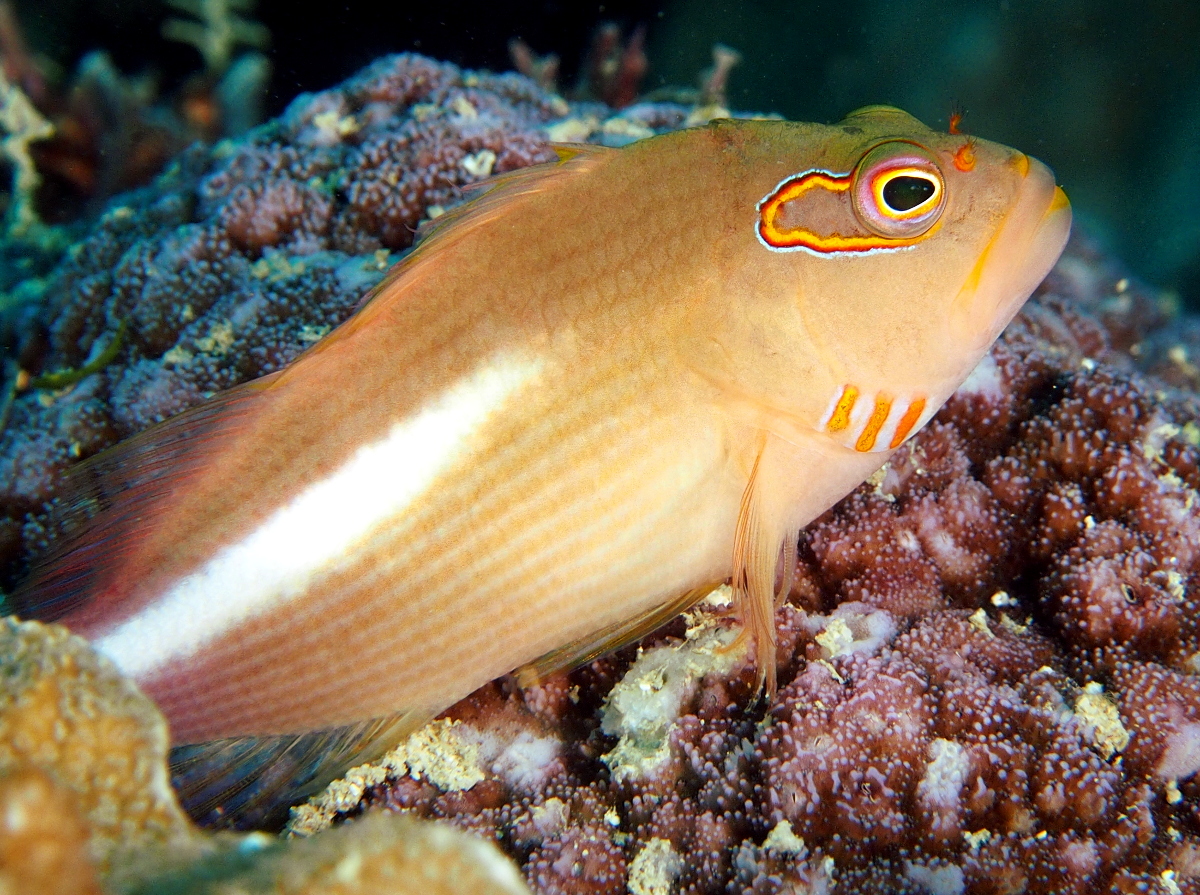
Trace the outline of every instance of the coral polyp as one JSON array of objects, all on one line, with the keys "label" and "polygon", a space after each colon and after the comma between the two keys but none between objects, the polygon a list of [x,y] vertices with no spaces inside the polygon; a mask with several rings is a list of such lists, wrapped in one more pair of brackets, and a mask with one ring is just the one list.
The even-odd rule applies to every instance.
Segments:
[{"label": "coral polyp", "polygon": [[[740,646],[714,653],[711,645],[737,637],[727,609],[712,602],[628,648],[523,690],[509,677],[479,689],[423,736],[456,771],[444,774],[413,750],[352,774],[292,817],[299,835],[381,810],[446,821],[495,843],[519,865],[533,892],[972,893],[1200,892],[1200,685],[1200,629],[1196,590],[1200,565],[1200,327],[1080,237],[1027,306],[940,414],[868,482],[801,533],[793,585],[776,617],[778,693],[771,704],[755,699],[755,671]],[[118,357],[67,390],[21,392],[0,439],[0,556],[8,585],[57,540],[61,479],[78,462],[221,389],[280,368],[349,314],[425,223],[481,176],[548,158],[548,136],[616,142],[683,125],[689,110],[669,104],[634,105],[617,118],[599,105],[569,106],[524,78],[473,74],[417,56],[384,59],[338,88],[298,99],[282,117],[237,143],[185,152],[156,185],[121,198],[51,276],[39,304],[19,321],[21,360],[30,373],[86,367],[128,320]],[[35,772],[0,790],[4,804],[64,804]],[[172,806],[160,827],[192,846],[197,835]],[[62,842],[77,842],[86,826],[63,808]],[[89,856],[72,866],[85,882],[99,872]]]}]

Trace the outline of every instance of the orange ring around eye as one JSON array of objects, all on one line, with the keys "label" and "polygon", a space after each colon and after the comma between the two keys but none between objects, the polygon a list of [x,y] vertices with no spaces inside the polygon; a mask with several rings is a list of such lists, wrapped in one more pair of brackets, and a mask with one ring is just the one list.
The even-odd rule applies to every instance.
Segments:
[{"label": "orange ring around eye", "polygon": [[[904,140],[894,140],[875,145],[863,155],[854,172],[851,196],[854,212],[860,223],[876,236],[911,244],[930,232],[941,216],[947,200],[946,181],[933,153],[918,144]],[[898,210],[889,204],[884,195],[886,187],[900,176],[919,179],[933,186],[933,193],[910,209]]]},{"label": "orange ring around eye", "polygon": [[[880,170],[872,176],[870,183],[877,210],[888,217],[898,221],[905,221],[920,217],[933,209],[940,201],[942,189],[941,181],[930,174],[927,170],[911,166]],[[933,194],[909,210],[899,211],[892,208],[883,194],[885,187],[896,177],[908,177],[925,180],[933,186]]]}]

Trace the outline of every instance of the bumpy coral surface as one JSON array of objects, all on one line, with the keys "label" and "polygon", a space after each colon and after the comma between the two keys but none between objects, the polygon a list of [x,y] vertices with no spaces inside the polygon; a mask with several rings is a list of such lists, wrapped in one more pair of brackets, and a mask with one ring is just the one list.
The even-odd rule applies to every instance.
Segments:
[{"label": "bumpy coral surface", "polygon": [[[486,686],[380,766],[358,770],[293,820],[296,833],[310,833],[374,807],[444,820],[494,841],[519,863],[537,893],[715,892],[970,893],[1200,892],[1200,630],[1196,621],[1200,542],[1200,322],[1174,317],[1167,304],[1079,239],[957,396],[879,474],[802,533],[794,586],[777,618],[780,691],[770,703],[755,698],[752,672],[721,608],[706,606],[629,649],[523,691],[510,679]],[[483,175],[545,158],[547,138],[625,141],[685,123],[686,110],[664,105],[632,106],[615,119],[601,106],[570,107],[519,78],[472,75],[416,56],[385,59],[337,89],[298,100],[282,118],[243,141],[183,155],[162,182],[117,204],[55,274],[22,344],[21,362],[35,371],[85,364],[127,325],[115,362],[66,391],[23,393],[0,440],[0,551],[11,578],[55,536],[53,501],[65,468],[222,387],[277,369],[347,314],[424,221]]]},{"label": "bumpy coral surface", "polygon": [[[165,845],[186,848],[197,834],[175,799],[165,767],[168,739],[166,726],[153,704],[83,641],[62,628],[33,622],[19,623],[10,618],[0,621],[0,796],[11,808],[4,813],[8,824],[24,814],[30,818],[28,828],[9,829],[11,835],[35,836],[36,825],[61,812],[66,838],[83,838],[87,844],[87,858],[102,872],[108,871],[122,851]],[[85,836],[71,831],[82,825]]]},{"label": "bumpy coral surface", "polygon": [[168,782],[166,724],[154,705],[85,642],[58,626],[9,619],[0,620],[0,892],[16,895],[100,895],[173,892],[182,895],[275,893],[285,895],[529,895],[516,867],[487,842],[448,827],[411,818],[379,815],[307,839],[285,842],[263,835],[208,834],[193,826],[181,810]]},{"label": "bumpy coral surface", "polygon": [[[718,609],[704,607],[633,648],[525,691],[501,680],[449,711],[460,741],[474,743],[479,782],[452,791],[399,766],[359,774],[358,799],[319,799],[294,814],[293,829],[304,833],[376,805],[450,821],[493,838],[520,862],[537,893],[717,892],[978,893],[1200,892],[1200,636],[1196,590],[1200,568],[1200,375],[1190,361],[1196,328],[1077,239],[1042,289],[943,412],[876,476],[803,532],[795,584],[777,619],[780,691],[770,705],[753,697],[753,673],[740,651],[711,650],[712,632],[731,630]],[[709,652],[733,667],[696,661]]]}]

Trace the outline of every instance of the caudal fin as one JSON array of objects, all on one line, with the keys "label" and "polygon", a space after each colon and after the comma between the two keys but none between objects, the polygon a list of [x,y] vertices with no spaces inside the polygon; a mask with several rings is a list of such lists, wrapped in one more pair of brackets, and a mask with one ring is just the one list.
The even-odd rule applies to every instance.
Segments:
[{"label": "caudal fin", "polygon": [[124,441],[71,469],[58,497],[64,505],[66,538],[40,563],[10,599],[20,616],[47,621],[60,619],[103,590],[154,526],[168,497],[206,467],[218,450],[251,419],[257,404],[277,374],[273,374],[224,393]]}]

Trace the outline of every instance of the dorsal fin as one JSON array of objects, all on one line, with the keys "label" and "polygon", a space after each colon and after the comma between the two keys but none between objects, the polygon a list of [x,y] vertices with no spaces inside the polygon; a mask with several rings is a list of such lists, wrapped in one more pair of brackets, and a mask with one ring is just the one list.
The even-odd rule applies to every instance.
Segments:
[{"label": "dorsal fin", "polygon": [[19,615],[46,620],[57,619],[74,609],[103,586],[107,575],[114,574],[151,526],[159,504],[204,467],[222,444],[242,427],[278,374],[270,375],[234,388],[140,433],[72,468],[58,494],[65,506],[67,538],[39,564],[11,598]]},{"label": "dorsal fin", "polygon": [[451,235],[450,231],[458,227],[472,228],[486,222],[502,211],[505,204],[520,196],[538,193],[554,187],[565,178],[583,174],[591,170],[607,156],[617,151],[610,148],[585,144],[551,144],[556,156],[555,160],[510,171],[464,187],[463,191],[466,201],[429,222],[421,233],[414,254],[436,248],[437,241]]},{"label": "dorsal fin", "polygon": [[439,248],[457,242],[480,227],[494,220],[521,197],[537,194],[553,188],[565,180],[591,171],[608,156],[618,150],[587,144],[558,143],[550,146],[557,156],[555,160],[504,173],[462,188],[467,201],[421,226],[414,248],[389,271],[385,276],[365,297],[358,310],[363,311],[378,296],[391,290],[400,279],[415,275],[425,261],[434,255]]}]

